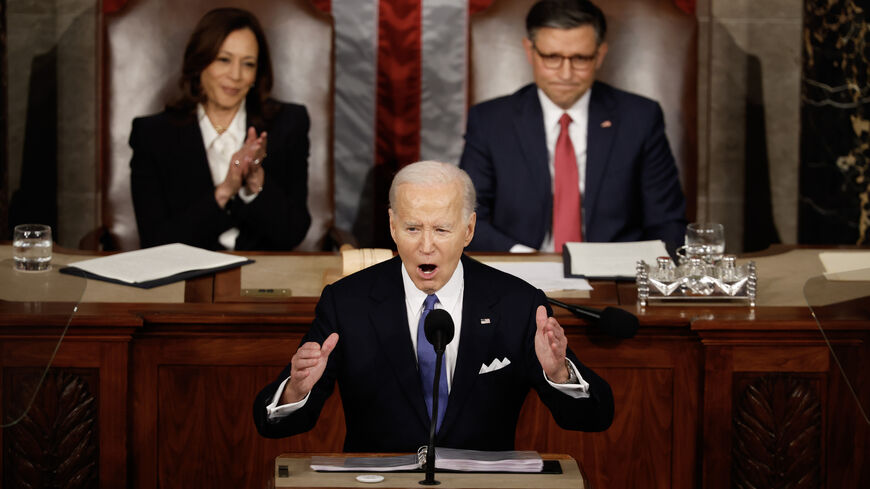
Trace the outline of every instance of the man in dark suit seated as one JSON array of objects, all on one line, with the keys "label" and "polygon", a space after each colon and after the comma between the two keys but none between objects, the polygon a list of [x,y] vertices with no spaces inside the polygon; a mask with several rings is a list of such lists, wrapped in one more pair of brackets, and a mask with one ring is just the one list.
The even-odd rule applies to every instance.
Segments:
[{"label": "man in dark suit seated", "polygon": [[561,428],[599,432],[611,425],[614,407],[610,385],[581,363],[568,347],[563,329],[549,313],[544,294],[524,281],[477,262],[462,253],[475,233],[474,188],[466,173],[447,163],[421,162],[404,167],[396,176],[390,190],[390,228],[399,256],[349,276],[324,289],[317,307],[315,321],[288,365],[256,398],[253,409],[256,427],[264,437],[284,437],[313,429],[323,405],[338,382],[347,428],[344,450],[355,452],[410,452],[427,443],[430,430],[435,351],[422,332],[424,318],[434,308],[446,309],[455,324],[455,336],[447,346],[441,376],[436,442],[438,446],[487,450],[512,450],[519,413],[529,390],[534,388]]},{"label": "man in dark suit seated", "polygon": [[528,13],[526,24],[528,38],[522,41],[536,81],[507,96],[482,103],[470,109],[460,167],[469,173],[478,193],[478,227],[469,249],[497,251],[561,251],[563,243],[573,241],[607,242],[661,239],[674,248],[682,243],[685,227],[685,201],[678,178],[678,172],[664,130],[663,112],[656,102],[594,80],[607,52],[605,17],[598,7],[586,0],[544,0],[535,4]]}]

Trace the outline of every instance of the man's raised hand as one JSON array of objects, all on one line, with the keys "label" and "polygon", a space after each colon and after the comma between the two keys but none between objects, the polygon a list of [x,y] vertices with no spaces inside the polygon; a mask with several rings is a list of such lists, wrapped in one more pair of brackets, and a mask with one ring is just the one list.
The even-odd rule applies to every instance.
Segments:
[{"label": "man's raised hand", "polygon": [[555,318],[547,316],[546,308],[542,305],[536,309],[536,320],[537,328],[535,338],[535,350],[539,361],[542,366],[547,377],[554,383],[563,383],[568,381],[569,373],[566,365],[567,339],[562,328]]},{"label": "man's raised hand", "polygon": [[283,405],[297,402],[306,397],[323,373],[329,356],[337,344],[339,337],[338,333],[331,333],[321,345],[315,342],[307,342],[300,346],[291,359],[291,368],[290,379],[286,384],[279,404]]}]

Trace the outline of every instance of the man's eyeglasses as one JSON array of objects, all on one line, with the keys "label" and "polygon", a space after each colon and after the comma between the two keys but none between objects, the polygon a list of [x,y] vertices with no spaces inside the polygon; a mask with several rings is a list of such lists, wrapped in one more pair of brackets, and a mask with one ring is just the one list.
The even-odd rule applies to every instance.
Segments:
[{"label": "man's eyeglasses", "polygon": [[589,69],[594,63],[597,57],[598,48],[592,55],[579,55],[565,56],[558,54],[550,54],[541,52],[534,43],[532,47],[541,59],[544,66],[549,69],[557,69],[561,68],[564,60],[569,59],[571,69],[579,71]]}]

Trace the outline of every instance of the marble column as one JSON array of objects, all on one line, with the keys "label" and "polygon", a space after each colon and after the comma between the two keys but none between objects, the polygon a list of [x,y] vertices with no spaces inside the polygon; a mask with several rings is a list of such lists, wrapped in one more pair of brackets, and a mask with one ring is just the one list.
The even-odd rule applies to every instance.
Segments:
[{"label": "marble column", "polygon": [[803,0],[704,0],[697,3],[697,15],[699,23],[699,117],[698,220],[722,222],[726,230],[726,250],[730,253],[761,250],[776,242],[791,244],[797,242],[797,198],[798,190],[800,95]]},{"label": "marble column", "polygon": [[6,139],[1,150],[7,164],[4,169],[6,179],[4,203],[9,202],[8,217],[10,225],[26,222],[38,222],[52,225],[55,241],[67,248],[77,248],[81,238],[99,224],[99,206],[97,176],[98,57],[97,52],[98,1],[92,0],[4,0],[4,13],[6,17],[4,44],[7,103],[3,107],[7,125]]}]

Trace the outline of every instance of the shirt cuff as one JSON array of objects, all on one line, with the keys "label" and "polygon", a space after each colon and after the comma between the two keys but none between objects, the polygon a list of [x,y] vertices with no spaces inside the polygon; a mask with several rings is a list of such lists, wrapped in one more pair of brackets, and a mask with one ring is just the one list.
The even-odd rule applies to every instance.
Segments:
[{"label": "shirt cuff", "polygon": [[551,381],[546,375],[546,373],[543,374],[545,379],[552,387],[569,396],[576,399],[585,398],[589,398],[589,384],[580,375],[575,365],[571,361],[566,358],[568,364],[574,373],[576,379],[576,383],[558,384]]},{"label": "shirt cuff", "polygon": [[305,405],[310,396],[310,392],[301,400],[297,402],[282,405],[278,405],[286,384],[290,379],[288,376],[280,385],[275,394],[271,403],[266,406],[267,416],[267,420],[272,421],[276,421],[297,411]]},{"label": "shirt cuff", "polygon": [[512,253],[531,253],[536,252],[539,250],[517,243],[511,247],[509,251]]},{"label": "shirt cuff", "polygon": [[259,194],[259,192],[254,193],[250,193],[247,187],[243,187],[239,189],[238,196],[245,204],[249,204],[251,202],[256,199]]}]

